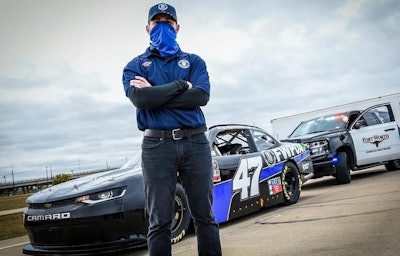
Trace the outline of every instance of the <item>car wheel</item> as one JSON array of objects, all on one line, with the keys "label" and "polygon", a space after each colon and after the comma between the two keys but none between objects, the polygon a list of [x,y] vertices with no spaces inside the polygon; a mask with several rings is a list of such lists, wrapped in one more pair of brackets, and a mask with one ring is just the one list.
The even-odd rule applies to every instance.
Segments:
[{"label": "car wheel", "polygon": [[284,165],[284,167],[282,173],[282,177],[283,191],[285,203],[289,205],[291,204],[295,204],[298,200],[300,196],[301,187],[299,175],[299,172],[297,168],[293,163],[289,162]]},{"label": "car wheel", "polygon": [[392,171],[399,170],[400,168],[400,159],[395,160],[390,161],[386,164],[385,165],[385,166],[388,171]]},{"label": "car wheel", "polygon": [[338,162],[336,166],[336,180],[338,184],[346,184],[351,182],[351,176],[350,169],[347,158],[347,154],[344,152],[339,152],[337,156],[338,160]]},{"label": "car wheel", "polygon": [[188,204],[187,198],[185,194],[184,189],[182,185],[178,183],[176,188],[175,201],[174,216],[172,222],[172,237],[171,242],[174,243],[181,241],[188,231],[191,221],[191,217]]}]

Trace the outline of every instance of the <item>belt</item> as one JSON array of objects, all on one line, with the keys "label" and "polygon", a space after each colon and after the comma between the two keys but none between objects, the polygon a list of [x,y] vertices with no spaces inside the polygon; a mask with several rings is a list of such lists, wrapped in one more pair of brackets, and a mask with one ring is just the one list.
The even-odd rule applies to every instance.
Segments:
[{"label": "belt", "polygon": [[203,133],[207,130],[207,126],[202,126],[197,128],[191,129],[180,129],[166,130],[146,129],[144,132],[144,136],[149,137],[167,138],[171,138],[175,140],[180,140],[180,139]]}]

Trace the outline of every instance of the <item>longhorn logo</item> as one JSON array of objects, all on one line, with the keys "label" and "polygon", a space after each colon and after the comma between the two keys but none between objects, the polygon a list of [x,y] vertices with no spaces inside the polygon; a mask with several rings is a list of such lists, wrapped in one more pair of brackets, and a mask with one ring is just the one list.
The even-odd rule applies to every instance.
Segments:
[{"label": "longhorn logo", "polygon": [[384,139],[380,140],[376,140],[372,142],[371,143],[375,145],[377,147],[379,147],[379,142],[380,144],[383,140]]}]

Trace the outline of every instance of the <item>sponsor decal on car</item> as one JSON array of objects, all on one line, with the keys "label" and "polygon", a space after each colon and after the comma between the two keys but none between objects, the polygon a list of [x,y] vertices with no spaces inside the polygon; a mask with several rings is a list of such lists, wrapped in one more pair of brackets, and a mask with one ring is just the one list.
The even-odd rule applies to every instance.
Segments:
[{"label": "sponsor decal on car", "polygon": [[309,170],[310,166],[310,163],[308,162],[304,163],[302,163],[302,169],[305,170]]},{"label": "sponsor decal on car", "polygon": [[281,178],[279,177],[275,177],[277,178],[269,179],[268,182],[269,194],[272,195],[282,192],[283,188],[282,187]]},{"label": "sponsor decal on car", "polygon": [[284,144],[280,146],[279,147],[264,151],[263,150],[263,154],[268,165],[270,166],[286,160],[302,153],[306,150],[305,149],[301,144]]}]

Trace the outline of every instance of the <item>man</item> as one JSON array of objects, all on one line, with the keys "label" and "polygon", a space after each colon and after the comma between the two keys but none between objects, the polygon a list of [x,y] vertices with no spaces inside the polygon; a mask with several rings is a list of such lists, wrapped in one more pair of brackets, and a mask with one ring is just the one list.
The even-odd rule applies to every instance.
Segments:
[{"label": "man", "polygon": [[200,107],[206,105],[209,99],[210,89],[210,84],[205,62],[198,55],[182,52],[175,39],[180,27],[178,23],[175,8],[165,3],[160,3],[150,8],[146,30],[150,37],[150,45],[143,54],[138,56],[128,63],[123,72],[123,82],[126,95],[136,107],[137,123],[139,130],[145,131],[142,143],[142,162],[147,211],[149,215],[148,246],[150,255],[171,255],[171,226],[174,207],[174,197],[178,174],[187,195],[197,237],[199,255],[221,255],[221,250],[218,225],[212,211],[213,190],[212,177],[212,165],[211,154],[207,138],[204,133],[207,129],[205,118]]}]

